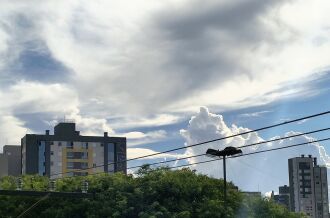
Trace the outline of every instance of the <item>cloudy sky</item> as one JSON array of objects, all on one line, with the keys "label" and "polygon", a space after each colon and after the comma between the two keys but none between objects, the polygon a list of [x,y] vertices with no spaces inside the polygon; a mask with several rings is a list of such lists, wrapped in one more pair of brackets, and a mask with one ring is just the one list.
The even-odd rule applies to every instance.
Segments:
[{"label": "cloudy sky", "polygon": [[[78,0],[36,1],[0,0],[0,148],[5,144],[18,144],[25,133],[42,133],[46,129],[52,129],[58,120],[65,118],[75,120],[78,128],[83,134],[102,135],[104,130],[113,135],[128,137],[129,158],[224,136],[307,115],[329,110],[330,58],[330,3],[323,0],[231,0],[162,0],[109,1],[101,0],[88,1]],[[322,164],[328,164],[328,142],[288,150],[256,155],[228,161],[229,177],[243,189],[267,191],[287,183],[287,158],[305,153],[317,156]],[[325,116],[234,139],[226,143],[235,146],[272,138],[329,127],[330,116]],[[224,143],[215,143],[147,160],[130,162],[129,166],[204,152],[208,147],[223,148]],[[194,166],[201,172],[219,177],[221,173],[218,163]],[[328,137],[329,133],[325,133],[299,137],[289,142],[279,142],[267,146],[281,146],[285,144]],[[190,164],[205,158],[187,160]],[[254,149],[263,149],[267,147],[261,146]]]}]

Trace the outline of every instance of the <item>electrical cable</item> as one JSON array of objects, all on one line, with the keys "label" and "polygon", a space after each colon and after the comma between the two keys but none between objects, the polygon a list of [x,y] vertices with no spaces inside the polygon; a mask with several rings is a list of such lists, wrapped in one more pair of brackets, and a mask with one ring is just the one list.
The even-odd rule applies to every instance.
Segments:
[{"label": "electrical cable", "polygon": [[[330,130],[330,128],[323,128],[325,129],[321,129],[308,132],[302,133],[297,134],[283,137],[273,139],[265,141],[261,141],[259,142],[246,145],[237,147],[238,148],[244,148],[253,146],[268,143],[283,140],[292,138],[304,135],[320,132]],[[149,165],[153,165],[160,164],[182,160],[196,157],[203,156],[206,154],[204,153],[196,155],[180,158],[179,158],[171,160],[157,162],[148,164]],[[140,167],[141,166],[133,166],[126,169],[132,169]]]},{"label": "electrical cable", "polygon": [[[265,150],[254,152],[249,153],[236,156],[227,157],[227,159],[230,158],[236,158],[240,157],[245,156],[262,153],[279,150],[295,147],[304,145],[314,143],[325,141],[326,141],[330,140],[330,138],[323,138],[325,139],[316,140],[308,142],[291,145],[277,148]],[[214,161],[222,160],[222,158],[217,158],[219,159],[216,159],[204,161],[193,163],[182,165],[178,166],[168,167],[168,169],[172,169],[176,168],[189,166],[199,164],[206,163]],[[143,166],[142,164],[141,166]]]},{"label": "electrical cable", "polygon": [[292,123],[307,119],[315,118],[316,117],[325,115],[330,113],[330,111],[326,111],[324,112],[323,112],[307,116],[279,123],[264,127],[259,128],[241,133],[234,134],[232,135],[219,138],[202,142],[185,146],[180,147],[164,151],[158,152],[151,154],[138,157],[129,159],[123,161],[111,162],[107,164],[104,164],[79,170],[72,171],[66,172],[62,172],[51,174],[50,177],[58,175],[66,174],[72,172],[77,172],[104,166],[107,165],[112,165],[129,161],[141,159],[148,157],[155,156],[157,155],[171,152],[188,148],[197,146],[227,139],[232,138],[238,136],[244,135],[255,132],[261,131],[272,128]]},{"label": "electrical cable", "polygon": [[[330,140],[330,136],[329,138],[327,138],[301,143],[285,146],[271,149],[258,151],[240,155],[236,156],[230,156],[226,158],[234,158],[251,155],[261,153],[284,149],[294,147],[310,144],[319,142],[326,141]],[[166,168],[170,169],[189,166],[198,164],[207,163],[219,160],[222,160],[222,158],[219,158],[215,159],[209,160],[193,163],[177,166],[172,167],[168,167]],[[142,167],[150,164],[144,164],[142,165],[136,166],[128,168],[127,169],[137,168]],[[105,172],[100,172],[96,173],[90,174],[88,175],[103,174],[107,172]],[[203,156],[201,155],[193,155],[195,156],[186,157],[185,159],[192,158],[192,157]],[[164,160],[162,163],[166,163],[165,162]],[[71,178],[69,177],[64,177],[67,178]],[[171,162],[169,161],[165,161],[167,162]],[[109,172],[113,172],[115,171],[111,171]],[[202,154],[204,155],[206,154]],[[155,165],[154,163],[153,165]],[[60,177],[59,179],[61,179]]]}]

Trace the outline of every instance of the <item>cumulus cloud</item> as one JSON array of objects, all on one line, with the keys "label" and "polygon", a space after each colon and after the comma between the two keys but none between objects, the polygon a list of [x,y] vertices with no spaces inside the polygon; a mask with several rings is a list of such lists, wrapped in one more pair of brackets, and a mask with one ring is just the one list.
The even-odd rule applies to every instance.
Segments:
[{"label": "cumulus cloud", "polygon": [[[227,159],[227,171],[229,179],[244,190],[259,190],[265,193],[270,190],[277,190],[278,186],[288,184],[288,159],[302,155],[311,155],[318,158],[319,164],[329,166],[330,160],[323,146],[318,143],[310,143],[308,145],[264,153]],[[228,136],[249,131],[250,129],[242,127],[238,127],[234,125],[228,126],[221,115],[213,114],[209,112],[207,108],[202,107],[197,115],[191,118],[187,129],[181,131],[182,136],[185,138],[187,144],[192,144],[204,141]],[[248,134],[231,138],[221,141],[195,147],[187,148],[186,155],[204,154],[208,148],[218,149],[222,149],[227,146],[232,146],[237,147],[266,140],[261,137],[256,131]],[[298,137],[250,147],[242,148],[243,154],[280,147],[299,143],[312,142],[316,140],[315,137],[304,135]],[[192,168],[198,170],[198,172],[205,173],[218,178],[222,176],[222,162],[217,161],[205,164],[193,165]],[[189,158],[188,163],[194,163],[211,159],[203,155],[202,157]],[[299,134],[298,132],[291,131],[283,135],[288,136]],[[277,138],[280,136],[275,136],[271,139]]]},{"label": "cumulus cloud", "polygon": [[[250,0],[246,1],[238,0],[233,1],[169,0],[160,1],[144,0],[114,2],[110,1],[59,1],[2,1],[0,11],[0,85],[0,91],[10,101],[5,112],[19,119],[25,120],[15,114],[25,109],[27,113],[37,113],[44,110],[47,118],[57,116],[77,114],[85,119],[80,121],[82,125],[93,123],[100,125],[109,132],[114,128],[130,128],[147,126],[172,124],[181,120],[182,112],[191,112],[201,105],[210,105],[219,109],[248,107],[267,103],[286,97],[308,96],[319,90],[312,92],[305,86],[285,86],[286,81],[296,81],[304,76],[315,75],[320,71],[328,68],[328,58],[330,54],[329,21],[329,3],[323,0],[267,1]],[[109,118],[122,118],[110,128]],[[11,99],[18,97],[20,102],[19,106],[13,106]],[[43,102],[52,102],[36,106],[39,99]],[[318,13],[309,13],[312,7]]]}]

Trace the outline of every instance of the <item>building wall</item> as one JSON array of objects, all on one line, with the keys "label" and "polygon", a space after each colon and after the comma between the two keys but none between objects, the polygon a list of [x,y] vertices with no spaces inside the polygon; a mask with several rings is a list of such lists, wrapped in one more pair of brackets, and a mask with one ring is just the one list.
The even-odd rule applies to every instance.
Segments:
[{"label": "building wall", "polygon": [[92,161],[92,166],[100,166],[93,169],[93,173],[104,172],[104,163],[105,165],[104,158],[105,153],[104,150],[105,150],[102,144],[103,143],[97,142],[92,142],[91,144],[90,142],[90,146],[93,150]]},{"label": "building wall", "polygon": [[12,176],[19,176],[21,173],[21,147],[16,145],[5,145],[3,148],[3,152],[4,153],[0,154],[0,177],[9,175]]},{"label": "building wall", "polygon": [[280,186],[279,189],[279,193],[278,195],[274,195],[274,200],[275,202],[284,206],[288,209],[290,210],[290,187],[286,185],[284,186]]},{"label": "building wall", "polygon": [[329,216],[328,186],[327,177],[327,168],[318,166],[316,158],[313,159],[310,155],[307,157],[298,157],[289,159],[289,171],[291,210],[297,212],[305,212],[309,217],[322,218],[328,218]]},{"label": "building wall", "polygon": [[7,176],[8,174],[8,157],[4,154],[0,154],[0,178],[4,176]]},{"label": "building wall", "polygon": [[315,187],[314,185],[315,193],[315,204],[316,212],[315,216],[319,218],[322,218],[329,217],[329,206],[328,195],[327,176],[327,168],[325,167],[316,166],[315,168],[314,166],[314,171]]},{"label": "building wall", "polygon": [[[89,136],[81,136],[78,131],[75,131],[75,126],[71,123],[66,126],[66,124],[60,124],[55,127],[55,135],[50,135],[48,130],[45,135],[34,135],[30,134],[25,136],[22,140],[22,172],[25,174],[33,174],[48,175],[59,174],[54,176],[53,178],[62,177],[62,173],[67,176],[90,174],[101,172],[112,172],[121,171],[126,173],[126,138],[118,137],[108,137],[106,132],[103,137]],[[93,167],[98,166],[100,167],[93,168]]]},{"label": "building wall", "polygon": [[39,172],[38,168],[39,162],[39,156],[38,158],[39,153],[39,149],[38,136],[34,134],[28,134],[21,140],[22,154],[22,174],[38,174]]},{"label": "building wall", "polygon": [[3,152],[8,158],[8,175],[17,176],[19,176],[21,173],[21,146],[15,145],[5,145],[3,148]]},{"label": "building wall", "polygon": [[[50,149],[50,162],[51,160],[50,167],[50,175],[55,174],[61,173],[63,164],[62,157],[63,151],[62,153],[63,147],[60,145],[65,143],[61,141],[55,141],[51,144]],[[62,175],[56,175],[55,178],[62,177]]]},{"label": "building wall", "polygon": [[289,177],[290,187],[292,187],[291,192],[290,201],[291,199],[291,210],[297,212],[305,212],[309,217],[314,217],[315,212],[314,191],[313,168],[313,159],[308,157],[299,157],[295,158],[289,159]]}]

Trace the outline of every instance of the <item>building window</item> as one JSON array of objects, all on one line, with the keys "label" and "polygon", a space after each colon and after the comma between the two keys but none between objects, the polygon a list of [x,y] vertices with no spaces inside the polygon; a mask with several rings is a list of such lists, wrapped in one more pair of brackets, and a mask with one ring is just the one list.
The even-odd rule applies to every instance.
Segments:
[{"label": "building window", "polygon": [[81,152],[81,159],[88,159],[88,152]]},{"label": "building window", "polygon": [[81,169],[85,169],[88,168],[88,163],[83,162],[79,165],[81,165]]},{"label": "building window", "polygon": [[39,141],[38,156],[38,174],[40,175],[44,175],[45,171],[45,141]]},{"label": "building window", "polygon": [[67,148],[73,148],[73,144],[75,143],[71,142],[67,142]]},{"label": "building window", "polygon": [[108,172],[113,172],[115,170],[113,162],[114,164],[115,160],[115,156],[114,152],[115,148],[115,144],[113,143],[109,143],[107,144],[108,146],[108,155],[107,153],[108,161]]},{"label": "building window", "polygon": [[74,163],[72,162],[67,162],[67,169],[74,169]]},{"label": "building window", "polygon": [[67,158],[71,158],[70,159],[74,158],[74,152],[67,152]]},{"label": "building window", "polygon": [[54,152],[52,151],[51,150],[50,155],[54,155]]}]

